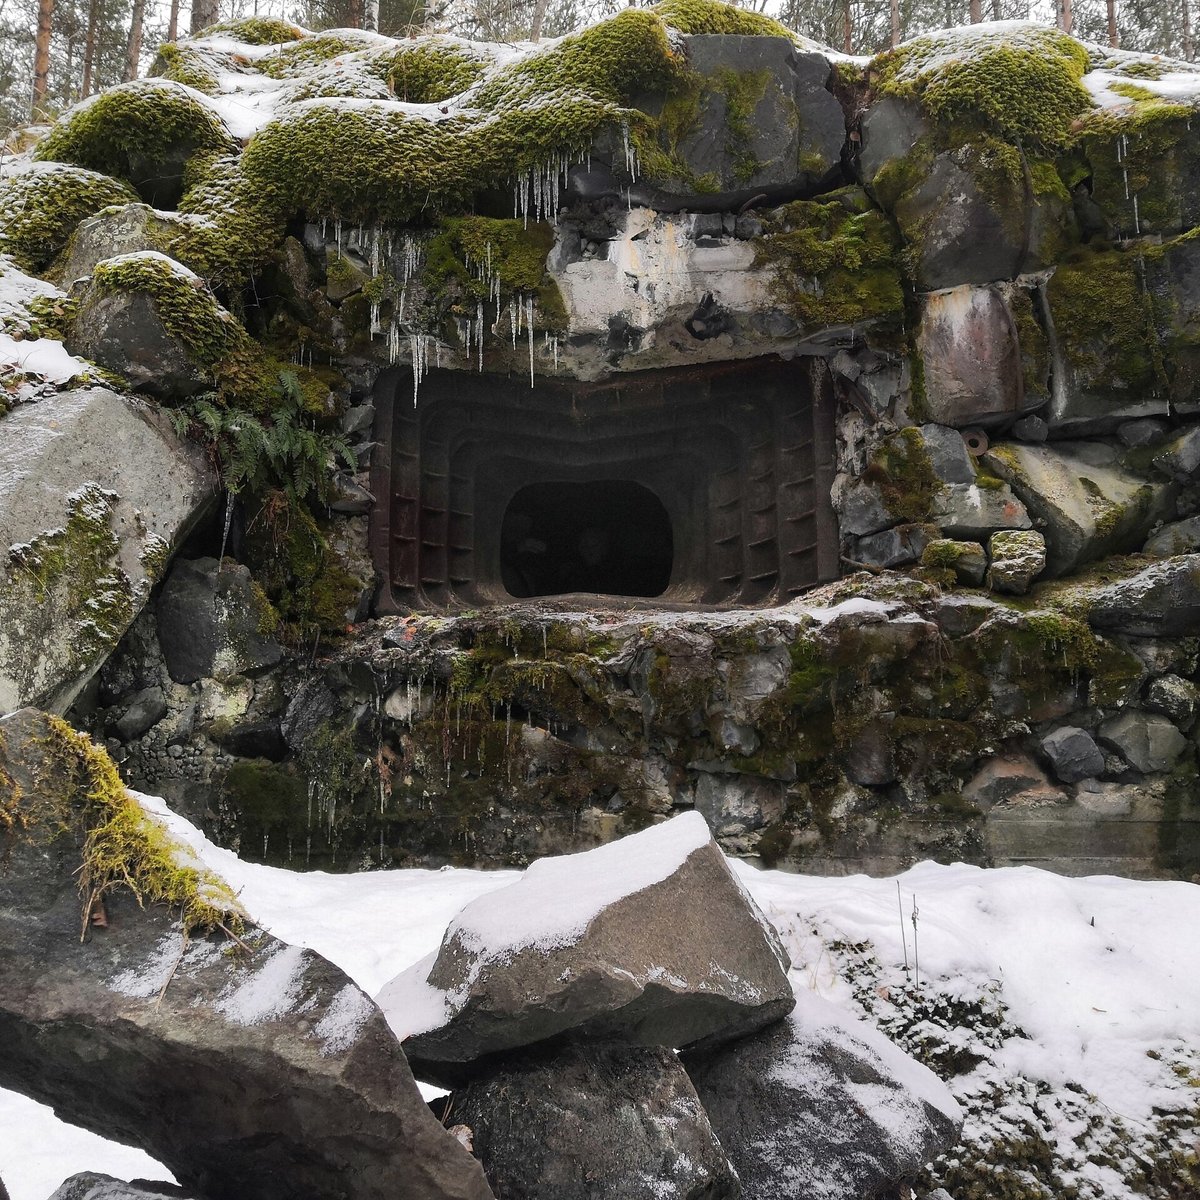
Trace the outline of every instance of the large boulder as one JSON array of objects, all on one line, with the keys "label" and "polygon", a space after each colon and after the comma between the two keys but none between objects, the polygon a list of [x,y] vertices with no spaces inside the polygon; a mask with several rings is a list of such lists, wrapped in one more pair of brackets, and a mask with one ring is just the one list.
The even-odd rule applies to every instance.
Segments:
[{"label": "large boulder", "polygon": [[[433,1118],[380,1011],[342,972],[318,954],[274,939],[239,912],[235,897],[143,803],[125,792],[107,756],[65,726],[31,709],[0,721],[0,1045],[0,1083],[52,1106],[60,1117],[103,1136],[143,1148],[167,1166],[184,1187],[210,1198],[249,1196],[272,1200],[295,1197],[487,1199],[491,1194],[479,1166]],[[162,895],[181,906],[193,935],[188,937],[176,907],[154,901]],[[246,921],[236,940],[205,930],[236,927]],[[105,887],[126,873],[140,889]]]},{"label": "large boulder", "polygon": [[997,286],[964,286],[923,296],[916,342],[923,366],[925,410],[931,420],[950,426],[990,425],[1010,419],[1024,408],[1022,361],[1017,327],[1003,291]]},{"label": "large boulder", "polygon": [[470,1130],[473,1147],[497,1196],[536,1200],[718,1200],[740,1196],[739,1184],[678,1056],[666,1048],[602,1043],[567,1046],[557,1052],[525,1054],[452,1095],[449,1120]]},{"label": "large boulder", "polygon": [[27,704],[63,711],[120,640],[161,576],[172,551],[215,497],[216,481],[201,450],[178,440],[166,419],[142,405],[100,387],[68,391],[9,413],[0,423],[0,570],[0,714]]},{"label": "large boulder", "polygon": [[1086,614],[1089,624],[1101,631],[1143,637],[1175,637],[1200,635],[1200,555],[1184,555],[1151,565],[1126,578],[1097,589],[1090,594]]},{"label": "large boulder", "polygon": [[72,235],[61,263],[56,264],[55,274],[65,288],[76,281],[88,278],[100,262],[122,255],[155,249],[165,244],[185,227],[189,219],[173,212],[161,212],[146,204],[132,203],[107,208],[81,222]]},{"label": "large boulder", "polygon": [[[665,151],[678,173],[651,179],[655,187],[634,186],[633,199],[659,208],[685,204],[729,211],[740,199],[764,193],[790,199],[800,190],[812,192],[838,172],[847,130],[841,106],[829,87],[833,68],[825,54],[801,50],[789,38],[754,35],[703,34],[684,37],[683,43],[696,92],[695,113],[683,130],[674,122],[664,122]],[[678,106],[678,97],[660,102]],[[653,112],[657,102],[649,101],[646,108]]]},{"label": "large boulder", "polygon": [[817,996],[803,991],[789,1020],[708,1054],[685,1056],[687,1068],[722,1145],[738,1173],[746,1200],[774,1200],[786,1196],[820,1197],[824,1200],[870,1200],[897,1195],[902,1185],[912,1182],[926,1162],[954,1146],[963,1119],[956,1101],[937,1077],[870,1026]]},{"label": "large boulder", "polygon": [[490,1056],[562,1037],[591,1037],[674,1048],[725,1040],[760,1028],[789,1012],[794,1002],[786,974],[789,962],[776,933],[735,879],[701,815],[691,812],[596,850],[535,862],[517,882],[472,902],[453,919],[438,950],[387,984],[377,998],[421,1079],[452,1085],[482,1073]]},{"label": "large boulder", "polygon": [[159,640],[168,671],[175,682],[190,683],[203,678],[255,673],[279,663],[283,650],[271,635],[278,619],[262,592],[255,586],[245,565],[209,558],[176,560],[157,600],[155,610]]},{"label": "large boulder", "polygon": [[[189,1200],[188,1194],[182,1189],[167,1183],[139,1181],[127,1182],[108,1175],[94,1172],[83,1172],[66,1179],[48,1200]],[[1,1192],[0,1200],[7,1200]]]},{"label": "large boulder", "polygon": [[1168,485],[1159,480],[1150,481],[1127,473],[1114,462],[1103,460],[1103,450],[1086,443],[1059,443],[1052,446],[1012,442],[993,446],[983,461],[1011,487],[1043,529],[1047,550],[1047,575],[1063,575],[1087,561],[1140,547],[1155,521],[1161,519],[1168,501]]}]

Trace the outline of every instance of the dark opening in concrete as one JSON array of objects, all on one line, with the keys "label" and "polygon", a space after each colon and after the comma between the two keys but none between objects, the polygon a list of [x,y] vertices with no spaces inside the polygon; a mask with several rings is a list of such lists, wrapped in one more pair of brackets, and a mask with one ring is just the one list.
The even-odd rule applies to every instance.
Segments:
[{"label": "dark opening in concrete", "polygon": [[598,480],[586,482],[553,481],[528,484],[515,493],[506,510],[501,529],[501,569],[503,585],[510,595],[519,598],[579,592],[652,598],[664,594],[670,582],[673,562],[673,539],[670,518],[661,500],[648,488],[631,480]]}]

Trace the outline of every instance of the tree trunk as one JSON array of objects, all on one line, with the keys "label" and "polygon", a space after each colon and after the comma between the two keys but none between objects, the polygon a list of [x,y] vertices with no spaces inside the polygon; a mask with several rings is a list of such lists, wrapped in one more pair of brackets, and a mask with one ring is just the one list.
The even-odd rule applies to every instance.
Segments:
[{"label": "tree trunk", "polygon": [[849,54],[853,54],[851,0],[842,0],[843,14],[843,40],[844,44],[843,48],[845,53]]},{"label": "tree trunk", "polygon": [[1194,50],[1191,26],[1189,0],[1182,0],[1182,18],[1183,52],[1185,60],[1190,62],[1194,60]]},{"label": "tree trunk", "polygon": [[94,72],[97,28],[99,20],[99,0],[89,0],[87,18],[82,69],[81,98],[86,98],[91,94]]},{"label": "tree trunk", "polygon": [[219,7],[218,0],[192,0],[190,31],[194,34],[217,22],[219,14]]},{"label": "tree trunk", "polygon": [[1072,30],[1073,24],[1073,0],[1059,0],[1059,26],[1062,31],[1069,34]]},{"label": "tree trunk", "polygon": [[992,21],[999,21],[1002,19],[1001,4],[1001,0],[992,0]]},{"label": "tree trunk", "polygon": [[354,28],[361,28],[363,24],[363,0],[350,0],[347,12],[347,26]]},{"label": "tree trunk", "polygon": [[535,0],[532,17],[531,25],[530,40],[536,42],[540,40],[548,5],[548,0]]},{"label": "tree trunk", "polygon": [[899,0],[889,0],[890,20],[890,47],[894,49],[901,42],[901,23],[900,4]]},{"label": "tree trunk", "polygon": [[168,28],[166,36],[166,42],[174,43],[178,38],[179,16],[179,0],[171,0]]},{"label": "tree trunk", "polygon": [[138,79],[142,44],[143,23],[145,0],[133,0],[130,32],[127,47],[126,64],[124,78],[127,82]]},{"label": "tree trunk", "polygon": [[378,32],[379,28],[379,0],[365,0],[364,6],[363,23],[363,29],[371,31]]},{"label": "tree trunk", "polygon": [[1106,0],[1108,45],[1113,48],[1119,48],[1119,38],[1116,17],[1116,0]]},{"label": "tree trunk", "polygon": [[982,0],[970,0],[969,13],[969,19],[971,24],[981,23],[982,19]]},{"label": "tree trunk", "polygon": [[44,107],[47,94],[50,52],[55,0],[39,0],[36,37],[31,116],[32,120],[37,121]]}]

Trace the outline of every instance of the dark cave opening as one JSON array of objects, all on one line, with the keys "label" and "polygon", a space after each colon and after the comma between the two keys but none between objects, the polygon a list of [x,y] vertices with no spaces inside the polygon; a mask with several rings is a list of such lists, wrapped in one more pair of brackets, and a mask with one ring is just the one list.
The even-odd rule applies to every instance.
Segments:
[{"label": "dark cave opening", "polygon": [[526,485],[517,491],[506,508],[501,531],[501,569],[503,585],[511,596],[521,598],[578,592],[651,598],[664,594],[670,583],[675,552],[670,517],[661,500],[647,487],[629,480],[599,480],[586,482],[543,482]]}]

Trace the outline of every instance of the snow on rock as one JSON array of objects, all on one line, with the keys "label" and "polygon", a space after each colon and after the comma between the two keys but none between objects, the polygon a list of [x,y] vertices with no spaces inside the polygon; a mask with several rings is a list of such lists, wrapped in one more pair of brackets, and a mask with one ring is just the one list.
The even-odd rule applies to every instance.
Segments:
[{"label": "snow on rock", "polygon": [[395,978],[377,998],[420,1078],[443,1084],[471,1077],[480,1059],[567,1033],[649,1045],[683,1046],[729,1038],[758,1029],[790,1010],[792,1001],[785,974],[787,964],[776,935],[738,884],[699,813],[689,813],[592,851],[536,861],[517,882],[471,904],[450,923],[438,953]]},{"label": "snow on rock", "polygon": [[884,1193],[915,1177],[925,1163],[954,1144],[963,1118],[958,1103],[935,1075],[867,1024],[814,993],[801,991],[789,1019],[714,1052],[687,1057],[688,1070],[720,1141],[742,1181],[745,1200],[773,1200],[781,1191],[813,1200],[852,1200]]}]

